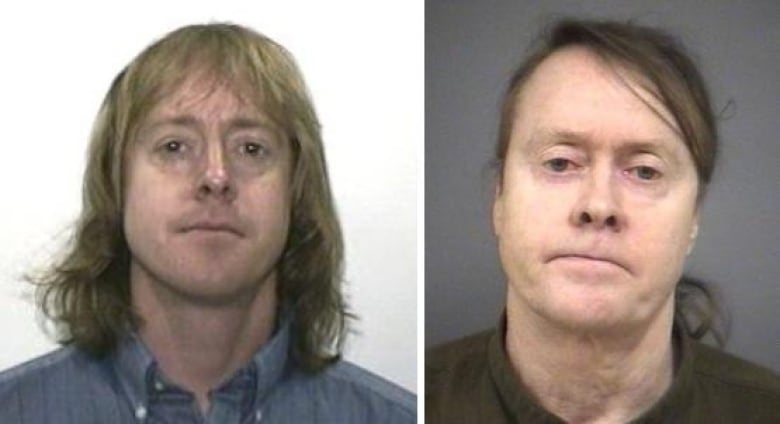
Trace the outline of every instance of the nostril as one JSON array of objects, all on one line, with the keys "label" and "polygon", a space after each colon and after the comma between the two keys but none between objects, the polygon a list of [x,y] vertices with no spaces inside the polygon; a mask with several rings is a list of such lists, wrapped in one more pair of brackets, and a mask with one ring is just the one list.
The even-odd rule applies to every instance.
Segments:
[{"label": "nostril", "polygon": [[616,220],[617,219],[613,216],[609,216],[606,220],[605,222],[607,226],[611,227],[615,227],[617,223]]},{"label": "nostril", "polygon": [[590,215],[586,212],[582,212],[580,216],[580,220],[583,224],[584,223],[588,224],[592,222],[592,219]]}]

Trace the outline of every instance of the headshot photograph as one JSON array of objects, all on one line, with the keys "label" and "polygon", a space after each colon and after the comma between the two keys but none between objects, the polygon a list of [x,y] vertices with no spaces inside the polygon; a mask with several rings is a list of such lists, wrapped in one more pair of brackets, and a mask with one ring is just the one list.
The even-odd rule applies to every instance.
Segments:
[{"label": "headshot photograph", "polygon": [[[273,5],[229,1],[214,8],[183,3],[137,2],[75,12],[71,3],[48,11],[45,20],[33,6],[2,13],[12,21],[1,32],[8,65],[2,72],[2,111],[8,137],[0,171],[12,192],[0,213],[0,326],[5,338],[0,353],[0,423],[413,423],[417,420],[418,296],[418,167],[423,165],[423,7],[407,1],[379,9],[352,4],[322,5],[307,1]],[[394,24],[403,19],[406,34],[394,34]]]},{"label": "headshot photograph", "polygon": [[780,421],[780,174],[777,132],[780,6],[773,2],[513,1],[426,1],[425,254],[425,417],[427,423],[499,423],[736,422],[771,423]]}]

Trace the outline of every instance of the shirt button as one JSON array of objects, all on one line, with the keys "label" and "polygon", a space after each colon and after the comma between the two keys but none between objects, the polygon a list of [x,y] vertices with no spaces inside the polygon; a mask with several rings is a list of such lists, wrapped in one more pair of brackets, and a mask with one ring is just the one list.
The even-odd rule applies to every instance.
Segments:
[{"label": "shirt button", "polygon": [[262,420],[263,414],[261,409],[258,409],[255,414],[255,421],[257,422],[261,422]]},{"label": "shirt button", "polygon": [[154,383],[154,387],[156,391],[163,391],[165,387],[163,383],[161,381],[157,380]]},{"label": "shirt button", "polygon": [[146,418],[147,414],[147,409],[142,405],[141,405],[137,407],[135,411],[135,415],[138,420],[143,420]]}]

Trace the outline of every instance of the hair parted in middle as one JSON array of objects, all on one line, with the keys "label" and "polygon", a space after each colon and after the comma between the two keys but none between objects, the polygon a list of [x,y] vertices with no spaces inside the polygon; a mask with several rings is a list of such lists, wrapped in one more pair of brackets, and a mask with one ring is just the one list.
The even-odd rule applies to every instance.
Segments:
[{"label": "hair parted in middle", "polygon": [[38,300],[45,315],[57,325],[62,343],[77,345],[97,355],[109,353],[123,333],[140,324],[130,302],[129,275],[130,254],[123,230],[124,153],[151,110],[190,78],[200,78],[212,84],[226,84],[246,101],[265,113],[287,136],[293,155],[291,225],[278,267],[280,304],[292,307],[292,353],[305,369],[316,371],[340,356],[351,315],[342,294],[343,258],[343,241],[331,194],[319,122],[302,76],[292,56],[279,44],[248,28],[225,22],[182,27],[170,33],[141,52],[113,81],[100,109],[91,138],[84,178],[82,208],[73,237],[62,258],[43,274],[30,278],[38,287]]}]

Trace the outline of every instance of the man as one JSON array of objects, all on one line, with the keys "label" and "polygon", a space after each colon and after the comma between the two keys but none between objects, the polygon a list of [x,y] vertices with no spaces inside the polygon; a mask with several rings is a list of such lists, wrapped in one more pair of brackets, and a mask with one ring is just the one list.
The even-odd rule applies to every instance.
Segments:
[{"label": "man", "polygon": [[711,317],[707,310],[688,310],[681,300],[693,285],[680,282],[685,258],[695,245],[700,203],[711,177],[716,155],[716,129],[706,90],[698,71],[674,40],[657,30],[615,22],[563,21],[552,27],[543,45],[520,66],[512,78],[504,100],[496,154],[497,176],[492,220],[507,284],[506,309],[498,328],[433,349],[426,359],[426,423],[514,422],[549,423],[653,422],[688,423],[737,422],[780,423],[780,380],[774,373],[694,341]]},{"label": "man", "polygon": [[0,375],[0,423],[176,423],[321,422],[326,423],[415,422],[415,398],[409,393],[339,358],[350,316],[340,289],[343,250],[340,230],[331,197],[317,118],[293,58],[280,45],[248,29],[223,23],[179,28],[145,50],[116,77],[104,101],[92,136],[84,184],[84,206],[72,244],[61,262],[38,280],[42,310],[60,327],[65,347]]}]

